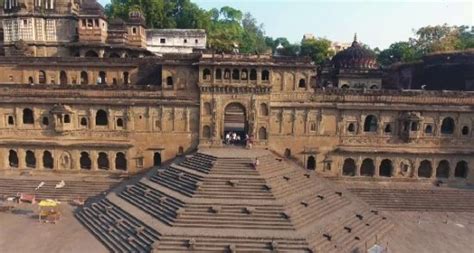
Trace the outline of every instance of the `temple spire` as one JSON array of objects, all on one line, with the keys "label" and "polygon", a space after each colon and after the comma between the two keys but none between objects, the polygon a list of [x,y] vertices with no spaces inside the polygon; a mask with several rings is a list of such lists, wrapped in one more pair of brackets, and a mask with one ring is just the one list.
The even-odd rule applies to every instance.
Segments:
[{"label": "temple spire", "polygon": [[354,36],[354,40],[352,41],[357,42],[357,33],[355,33]]}]

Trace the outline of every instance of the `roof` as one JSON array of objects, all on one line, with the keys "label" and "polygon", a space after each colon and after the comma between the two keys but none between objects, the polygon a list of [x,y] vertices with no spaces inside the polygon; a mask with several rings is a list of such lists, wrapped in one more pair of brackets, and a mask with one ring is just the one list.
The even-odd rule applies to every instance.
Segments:
[{"label": "roof", "polygon": [[371,50],[363,47],[357,40],[357,36],[355,34],[351,47],[337,53],[332,59],[333,64],[337,68],[353,68],[370,69],[374,69],[378,68],[378,66],[375,53]]},{"label": "roof", "polygon": [[167,37],[171,36],[192,37],[205,37],[207,32],[203,29],[148,29],[146,30],[147,36],[162,36]]}]

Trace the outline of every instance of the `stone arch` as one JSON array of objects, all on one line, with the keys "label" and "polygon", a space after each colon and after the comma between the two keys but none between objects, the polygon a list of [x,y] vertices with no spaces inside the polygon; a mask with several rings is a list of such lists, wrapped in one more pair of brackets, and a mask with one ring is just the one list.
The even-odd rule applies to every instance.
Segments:
[{"label": "stone arch", "polygon": [[451,117],[447,117],[443,119],[441,127],[441,133],[444,134],[453,134],[454,132],[455,125],[454,121]]},{"label": "stone arch", "polygon": [[241,72],[241,80],[248,80],[248,71],[247,69],[243,69]]},{"label": "stone arch", "polygon": [[215,77],[217,80],[221,80],[222,78],[222,71],[219,67],[217,70],[216,68]]},{"label": "stone arch", "polygon": [[99,169],[103,169],[108,170],[109,168],[109,161],[107,153],[103,152],[99,152],[98,154],[97,163]]},{"label": "stone arch", "polygon": [[345,176],[355,176],[356,174],[356,164],[354,160],[355,159],[350,158],[346,158],[344,161],[342,169],[342,174]]},{"label": "stone arch", "polygon": [[425,129],[424,133],[425,131],[425,134],[432,134],[433,130],[433,129],[432,125],[428,124],[429,125],[426,125]]},{"label": "stone arch", "polygon": [[19,162],[18,156],[16,151],[14,150],[9,150],[9,166],[13,168],[18,168]]},{"label": "stone arch", "polygon": [[99,57],[98,53],[92,50],[90,50],[85,53],[85,57],[97,57],[95,58]]},{"label": "stone arch", "polygon": [[106,81],[106,72],[104,71],[100,71],[99,73],[99,77],[98,84],[104,84],[108,83]]},{"label": "stone arch", "polygon": [[449,173],[450,167],[449,163],[447,160],[444,160],[440,161],[437,168],[436,169],[436,177],[439,178],[447,178],[449,177]]},{"label": "stone arch", "polygon": [[80,168],[83,169],[90,170],[92,166],[92,162],[90,158],[89,153],[85,152],[81,152],[80,157]]},{"label": "stone arch", "polygon": [[259,140],[267,140],[267,131],[265,127],[260,127],[259,132],[258,130],[258,134]]},{"label": "stone arch", "polygon": [[261,80],[264,81],[269,81],[270,79],[270,72],[267,70],[263,70],[262,73]]},{"label": "stone arch", "polygon": [[44,70],[40,70],[38,76],[38,80],[39,84],[46,84],[47,80],[45,71]]},{"label": "stone arch", "polygon": [[363,176],[370,176],[370,177],[374,176],[375,170],[374,162],[372,159],[368,158],[366,159],[364,159],[361,165],[360,171],[360,175]]},{"label": "stone arch", "polygon": [[51,152],[47,151],[44,151],[43,154],[43,159],[42,157],[43,163],[43,167],[47,169],[53,169],[54,167],[54,160],[52,156]]},{"label": "stone arch", "polygon": [[457,178],[467,178],[468,172],[469,170],[468,165],[466,161],[460,160],[456,165],[454,175]]},{"label": "stone arch", "polygon": [[80,76],[80,84],[85,85],[83,84],[87,84],[89,83],[88,74],[86,71],[81,71]]},{"label": "stone arch", "polygon": [[314,156],[312,155],[308,157],[307,160],[307,164],[306,168],[309,170],[315,170],[316,168],[316,160]]},{"label": "stone arch", "polygon": [[306,86],[306,82],[304,78],[300,79],[299,82],[298,87],[301,88],[305,88]]},{"label": "stone arch", "polygon": [[208,139],[211,137],[211,131],[210,127],[206,125],[206,126],[203,127],[203,138]]},{"label": "stone arch", "polygon": [[224,121],[223,128],[224,132],[223,133],[224,137],[227,132],[235,132],[242,137],[247,133],[247,126],[248,128],[246,109],[244,105],[240,103],[236,102],[231,102],[226,105],[224,111]]},{"label": "stone arch", "polygon": [[68,82],[67,75],[65,71],[63,70],[61,70],[60,73],[60,84],[62,85],[66,85]]},{"label": "stone arch", "polygon": [[36,158],[34,152],[30,150],[27,150],[26,152],[25,159],[26,167],[31,168],[35,168],[36,166]]},{"label": "stone arch", "polygon": [[229,69],[225,69],[224,72],[224,79],[226,80],[230,80],[231,76],[231,71]]},{"label": "stone arch", "polygon": [[210,80],[211,78],[211,71],[207,68],[206,67],[203,71],[203,80]]},{"label": "stone arch", "polygon": [[233,69],[232,72],[232,80],[240,80],[240,73],[239,69]]},{"label": "stone arch", "polygon": [[420,164],[418,168],[418,177],[429,178],[430,178],[432,174],[432,170],[433,170],[431,162],[427,160],[423,160]]},{"label": "stone arch", "polygon": [[34,80],[32,76],[31,75],[28,79],[28,83],[30,84],[34,84]]},{"label": "stone arch", "polygon": [[379,175],[385,177],[391,177],[393,173],[393,166],[392,161],[388,159],[383,159],[379,167]]},{"label": "stone arch", "polygon": [[34,124],[34,116],[33,111],[29,108],[24,108],[23,111],[23,124]]},{"label": "stone arch", "polygon": [[126,171],[127,169],[127,162],[125,154],[122,152],[118,152],[117,154],[116,152],[115,163],[115,169],[120,170]]},{"label": "stone arch", "polygon": [[373,115],[369,115],[365,118],[364,125],[364,132],[376,132],[377,130],[378,124],[377,117]]},{"label": "stone arch", "polygon": [[257,73],[256,69],[251,69],[250,74],[250,80],[254,81],[257,80]]},{"label": "stone arch", "polygon": [[104,126],[108,125],[108,116],[106,111],[102,110],[98,110],[96,113],[96,125],[99,126]]}]

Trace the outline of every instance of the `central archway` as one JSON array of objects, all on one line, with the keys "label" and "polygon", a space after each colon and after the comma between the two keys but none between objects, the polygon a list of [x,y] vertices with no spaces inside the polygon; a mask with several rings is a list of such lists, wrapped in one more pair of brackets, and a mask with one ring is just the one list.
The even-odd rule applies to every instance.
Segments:
[{"label": "central archway", "polygon": [[239,103],[231,103],[226,106],[224,113],[223,135],[226,136],[227,133],[232,132],[236,133],[244,141],[245,136],[248,132],[248,126],[245,107]]}]

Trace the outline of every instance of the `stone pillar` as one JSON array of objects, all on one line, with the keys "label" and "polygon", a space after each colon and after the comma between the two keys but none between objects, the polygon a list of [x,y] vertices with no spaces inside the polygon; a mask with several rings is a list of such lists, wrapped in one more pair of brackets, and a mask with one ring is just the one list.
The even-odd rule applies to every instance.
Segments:
[{"label": "stone pillar", "polygon": [[34,152],[36,160],[36,164],[35,169],[40,170],[44,170],[43,158],[44,150],[42,149],[35,149]]},{"label": "stone pillar", "polygon": [[431,178],[434,179],[436,178],[436,169],[440,160],[438,159],[432,159],[432,173]]},{"label": "stone pillar", "polygon": [[455,178],[455,173],[456,163],[454,159],[450,159],[448,160],[449,164],[449,174],[448,179],[450,180],[454,180]]},{"label": "stone pillar", "polygon": [[419,167],[421,163],[420,159],[418,158],[416,158],[413,164],[413,171],[412,169],[413,173],[413,178],[419,179],[418,178],[418,173]]},{"label": "stone pillar", "polygon": [[187,106],[185,109],[185,115],[186,119],[185,124],[185,130],[186,132],[190,132],[190,110]]},{"label": "stone pillar", "polygon": [[93,129],[93,131],[96,127],[95,117],[96,111],[93,109],[89,109],[89,121],[90,129]]},{"label": "stone pillar", "polygon": [[17,150],[18,162],[18,168],[21,169],[26,169],[26,163],[25,159],[26,157],[26,153],[24,149],[19,149]]},{"label": "stone pillar", "polygon": [[362,163],[362,158],[360,155],[356,160],[355,158],[355,162],[356,168],[355,167],[356,173],[355,172],[356,176],[361,176],[360,170]]},{"label": "stone pillar", "polygon": [[108,125],[108,129],[110,130],[114,130],[115,126],[114,113],[110,108],[108,109],[107,109]]},{"label": "stone pillar", "polygon": [[91,166],[92,164],[91,169],[93,171],[97,171],[98,169],[98,152],[94,150],[90,152]]},{"label": "stone pillar", "polygon": [[381,160],[383,160],[379,157],[375,157],[377,158],[373,159],[375,168],[374,175],[374,177],[379,177],[380,168]]}]

